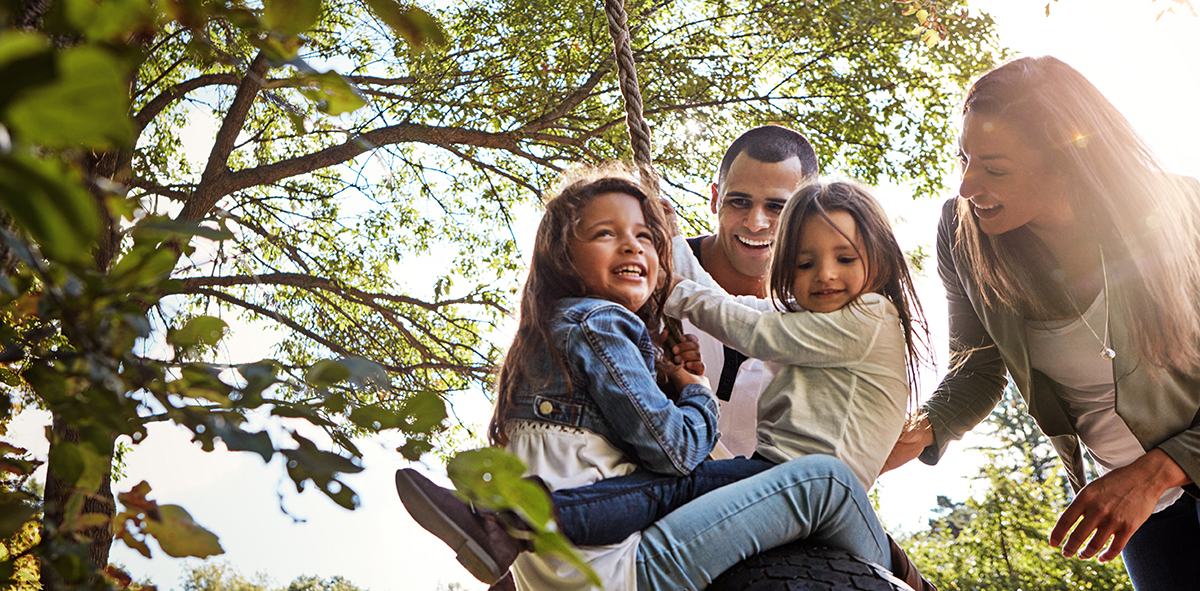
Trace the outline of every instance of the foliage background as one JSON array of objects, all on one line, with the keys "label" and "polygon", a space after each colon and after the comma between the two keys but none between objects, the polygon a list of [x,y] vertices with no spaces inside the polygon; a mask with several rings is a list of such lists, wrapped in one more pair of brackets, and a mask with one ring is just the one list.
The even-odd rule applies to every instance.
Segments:
[{"label": "foliage background", "polygon": [[[178,469],[176,500],[188,493],[182,489],[187,486],[204,486],[206,471],[209,481],[223,480],[229,483],[219,491],[239,490],[238,499],[231,502],[226,491],[220,494],[221,508],[205,509],[206,518],[197,517],[205,525],[228,523],[225,527],[211,526],[222,535],[240,530],[239,525],[251,521],[264,527],[289,533],[274,536],[274,545],[292,559],[283,559],[277,572],[286,572],[297,556],[310,556],[303,562],[310,564],[326,563],[327,573],[348,569],[364,572],[375,570],[383,563],[396,569],[372,588],[386,588],[402,573],[417,571],[433,571],[434,576],[448,575],[453,565],[452,559],[441,558],[448,568],[429,568],[430,556],[437,554],[436,542],[413,542],[411,531],[408,535],[378,527],[379,523],[403,523],[404,516],[394,512],[395,506],[390,504],[390,464],[384,459],[383,478],[374,478],[369,474],[353,481],[355,488],[365,491],[370,488],[381,491],[374,505],[369,494],[364,492],[364,501],[370,513],[366,516],[331,513],[320,502],[293,496],[272,474],[263,478],[254,486],[240,487],[241,477],[230,477],[231,464],[259,470],[239,459],[223,465],[218,462],[196,464],[194,471],[171,465],[168,459],[166,466],[155,470],[161,476],[171,468]],[[1179,63],[1176,56],[1196,54],[1155,44],[1163,34],[1142,38],[1135,37],[1130,22],[1152,21],[1154,14],[1127,15],[1116,8],[1082,11],[1070,2],[1056,3],[1050,22],[1064,22],[1070,25],[1063,30],[1050,31],[1040,30],[1030,35],[1043,41],[1054,40],[1062,44],[1051,50],[1084,69],[1087,74],[1107,91],[1125,86],[1145,92],[1140,98],[1128,99],[1133,104],[1118,104],[1135,119],[1135,124],[1144,130],[1157,128],[1138,121],[1134,108],[1158,99],[1165,99],[1166,106],[1158,108],[1159,113],[1171,111],[1171,96],[1190,96],[1189,92],[1170,85],[1163,91],[1162,84],[1176,84],[1187,77],[1178,73],[1152,75],[1151,62]],[[366,548],[340,560],[329,558],[330,546],[326,540],[345,540],[349,538],[368,542]],[[276,515],[275,491],[287,496],[289,509],[295,514],[315,517],[306,525],[288,525],[287,518]],[[234,544],[242,546],[247,561],[260,560],[264,553],[260,541],[226,542],[227,550]],[[378,547],[402,550],[387,552],[359,568],[349,567],[354,561],[373,556]],[[1090,61],[1103,63],[1121,74],[1105,85],[1105,67],[1082,67]],[[1161,127],[1163,136],[1169,137],[1178,134],[1182,125],[1192,123],[1188,120]],[[935,470],[917,473],[916,481],[923,482],[950,469],[943,465]],[[1096,23],[1097,13],[1113,15],[1118,24]],[[912,487],[910,482],[885,483],[885,489],[900,490]],[[927,304],[935,321],[939,315],[936,301],[926,297]],[[1040,5],[1017,6],[1013,8],[1028,10],[1040,19]],[[298,538],[315,529],[322,532],[309,541],[302,541]],[[195,493],[197,502],[181,502],[190,507],[203,502],[204,493]],[[1105,39],[1105,44],[1099,47],[1085,45],[1097,37]],[[152,439],[161,445],[169,435],[154,433]],[[1130,76],[1147,76],[1141,83],[1130,83]],[[388,447],[381,442],[370,444],[381,451]],[[161,452],[170,454],[172,447],[164,445]],[[177,567],[167,566],[164,572],[177,572]],[[1183,159],[1190,164],[1200,160],[1193,157]],[[1189,171],[1176,163],[1175,170]],[[907,199],[907,195],[896,195],[897,200]],[[260,540],[253,532],[249,540]],[[410,556],[416,557],[413,563],[406,563]],[[259,344],[260,355],[266,345]],[[917,503],[928,507],[933,502]],[[1096,30],[1109,32],[1096,35]],[[954,498],[965,498],[955,493]],[[992,11],[1004,9],[995,6]],[[885,500],[885,518],[888,511]],[[478,395],[467,392],[468,397]]]}]

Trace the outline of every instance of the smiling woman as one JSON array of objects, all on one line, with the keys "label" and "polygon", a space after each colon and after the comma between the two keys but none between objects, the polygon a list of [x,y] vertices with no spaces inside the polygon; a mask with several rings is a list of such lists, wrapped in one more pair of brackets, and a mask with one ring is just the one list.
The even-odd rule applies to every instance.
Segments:
[{"label": "smiling woman", "polygon": [[[1062,544],[1064,555],[1110,560],[1122,553],[1136,589],[1191,589],[1200,574],[1200,508],[1195,499],[1200,470],[1200,354],[1195,347],[1200,333],[1200,182],[1166,174],[1130,124],[1085,77],[1058,59],[1022,58],[993,70],[976,81],[965,99],[960,198],[946,203],[938,236],[939,270],[949,298],[952,369],[925,408],[927,418],[900,438],[890,466],[920,454],[927,463],[935,463],[951,440],[958,439],[989,413],[1002,395],[1006,372],[1024,397],[1030,412],[1057,450],[1078,493],[1049,536],[1052,546]],[[1086,484],[1080,442],[1099,465],[1100,478]]]}]

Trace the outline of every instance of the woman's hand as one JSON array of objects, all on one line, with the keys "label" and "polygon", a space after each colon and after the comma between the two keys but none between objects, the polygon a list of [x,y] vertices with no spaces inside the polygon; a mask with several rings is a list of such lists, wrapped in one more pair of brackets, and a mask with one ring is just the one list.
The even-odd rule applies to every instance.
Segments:
[{"label": "woman's hand", "polygon": [[882,471],[884,473],[904,465],[921,454],[923,450],[934,442],[932,428],[927,416],[923,416],[906,424],[895,445],[884,464]]},{"label": "woman's hand", "polygon": [[[1061,516],[1050,534],[1050,544],[1055,547],[1062,545],[1062,555],[1069,557],[1077,555],[1085,560],[1093,557],[1108,545],[1108,549],[1098,558],[1102,562],[1107,562],[1118,556],[1130,538],[1152,513],[1158,500],[1167,489],[1188,484],[1190,480],[1180,467],[1162,450],[1154,449],[1129,465],[1112,471],[1093,481],[1082,489]],[[1080,553],[1080,548],[1090,536],[1091,540]]]}]

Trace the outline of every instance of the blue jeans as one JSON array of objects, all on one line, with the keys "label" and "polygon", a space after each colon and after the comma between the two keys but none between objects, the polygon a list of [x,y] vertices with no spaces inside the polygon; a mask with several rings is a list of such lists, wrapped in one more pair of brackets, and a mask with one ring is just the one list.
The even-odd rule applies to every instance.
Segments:
[{"label": "blue jeans", "polygon": [[1151,516],[1132,536],[1121,553],[1136,591],[1193,591],[1200,582],[1200,502],[1185,493],[1181,498],[1169,507]]},{"label": "blue jeans", "polygon": [[645,471],[640,471],[621,477],[605,479],[588,486],[555,491],[552,496],[560,532],[578,546],[597,546],[617,543],[635,532],[643,531],[674,510],[713,490],[744,479],[769,469],[776,465],[768,461],[740,458],[719,461],[709,460],[701,463],[687,476],[674,476]]},{"label": "blue jeans", "polygon": [[843,462],[831,456],[813,455],[794,459],[708,493],[670,513],[643,532],[637,555],[638,589],[642,591],[674,591],[706,588],[715,577],[747,557],[798,539],[806,539],[841,548],[890,569],[890,553],[886,536],[858,479]]}]

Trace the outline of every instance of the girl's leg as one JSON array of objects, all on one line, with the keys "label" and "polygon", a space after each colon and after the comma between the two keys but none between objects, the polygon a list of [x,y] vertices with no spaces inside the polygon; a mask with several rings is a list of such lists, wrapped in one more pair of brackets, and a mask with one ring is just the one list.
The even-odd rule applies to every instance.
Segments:
[{"label": "girl's leg", "polygon": [[1129,540],[1121,554],[1136,591],[1181,591],[1195,589],[1200,577],[1200,502],[1185,493],[1176,503],[1150,517]]},{"label": "girl's leg", "polygon": [[844,463],[832,456],[815,455],[797,458],[754,476],[716,490],[671,513],[643,533],[637,556],[638,591],[673,591],[705,588],[718,575],[747,557],[797,539],[808,539],[841,548],[890,569],[891,563],[887,538],[859,481]]},{"label": "girl's leg", "polygon": [[741,458],[702,462],[690,475],[679,477],[641,471],[625,476],[602,480],[588,486],[555,491],[552,496],[560,532],[578,546],[598,546],[619,542],[635,532],[642,531],[672,511],[708,492],[759,473],[772,467],[770,462]]}]

